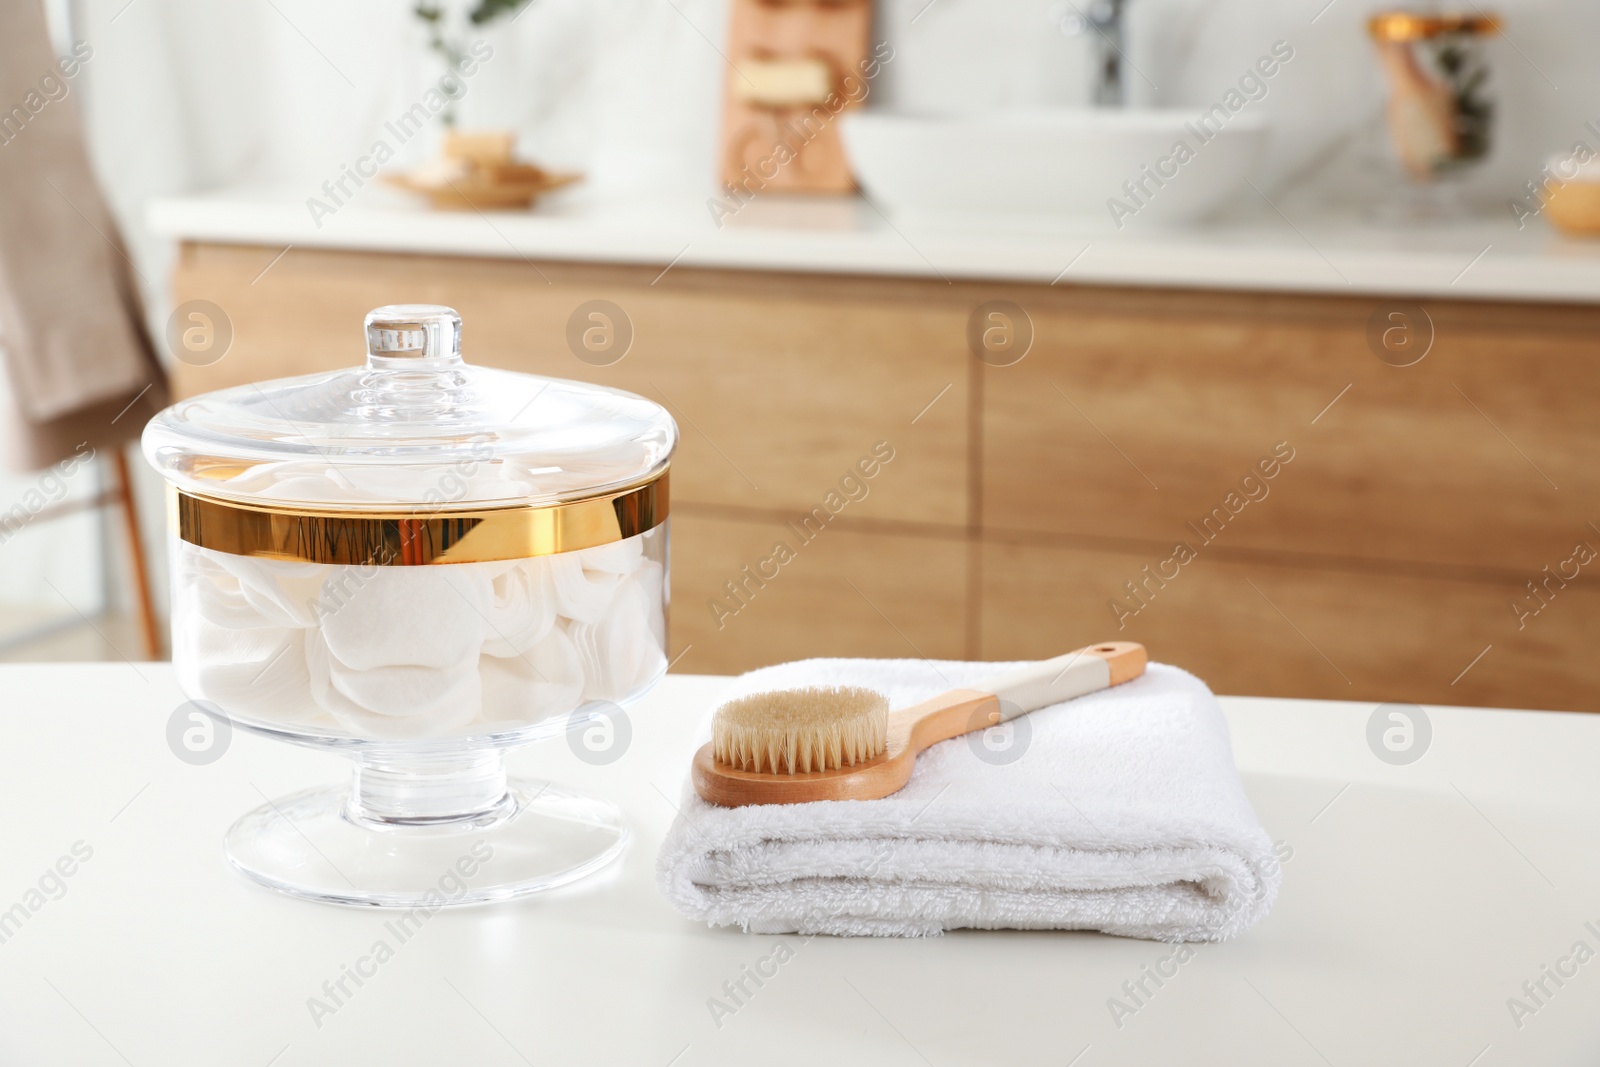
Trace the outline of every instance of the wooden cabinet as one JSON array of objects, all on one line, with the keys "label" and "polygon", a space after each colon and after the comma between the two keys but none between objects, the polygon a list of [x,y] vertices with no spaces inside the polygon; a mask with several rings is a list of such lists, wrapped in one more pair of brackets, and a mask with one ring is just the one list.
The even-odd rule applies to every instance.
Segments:
[{"label": "wooden cabinet", "polygon": [[[260,248],[189,245],[183,251],[175,282],[178,300],[205,298],[223,308],[233,321],[234,342],[225,358],[207,367],[179,366],[175,385],[183,395],[244,382],[353,365],[363,358],[362,318],[372,307],[399,302],[443,303],[462,313],[465,356],[481,364],[590,381],[639,393],[667,406],[679,424],[682,442],[673,473],[674,500],[785,514],[808,512],[878,441],[890,440],[897,456],[847,517],[965,525],[968,505],[968,363],[959,308],[922,315],[917,284],[673,269],[616,267],[291,250],[259,280],[253,281],[274,253]],[[627,317],[608,327],[633,335],[626,353],[607,366],[583,360],[568,343],[569,319],[594,301],[609,301]],[[933,397],[948,388],[941,401],[912,422]],[[593,361],[613,354],[584,352]]]},{"label": "wooden cabinet", "polygon": [[[1521,630],[1507,604],[1524,591],[1516,578],[1468,578],[1401,566],[1355,566],[1282,554],[1202,553],[1170,580],[1149,580],[1142,569],[1165,557],[1161,551],[992,539],[985,544],[980,592],[984,657],[1042,657],[1083,631],[1103,632],[1144,643],[1158,657],[1191,670],[1221,692],[1272,696],[1295,695],[1347,700],[1596,709],[1593,644],[1600,631],[1600,591],[1575,583]],[[1131,579],[1140,585],[1141,602],[1134,602],[1123,586]],[[1129,614],[1114,616],[1107,604],[1129,604]]]},{"label": "wooden cabinet", "polygon": [[[1399,368],[1373,354],[1368,327],[1391,304],[1377,299],[988,284],[292,250],[262,275],[277,249],[189,244],[179,257],[175,298],[212,300],[233,320],[233,349],[213,366],[177,368],[182,394],[358,362],[363,313],[384,302],[437,301],[462,311],[468,357],[480,363],[599,382],[642,393],[669,407],[683,432],[674,478],[672,638],[677,671],[729,672],[811,655],[1025,658],[1110,636],[1131,637],[1229,693],[1587,709],[1599,707],[1600,561],[1576,563],[1577,545],[1600,549],[1600,309],[1427,302],[1432,347],[1418,364]],[[1019,304],[1032,324],[1032,348],[1013,366],[987,365],[968,352],[968,317],[995,299]],[[593,300],[614,304],[609,327],[632,339],[620,360],[575,344]],[[893,451],[869,479],[856,473],[876,449]],[[782,542],[793,554],[782,566],[759,566]]]},{"label": "wooden cabinet", "polygon": [[[966,543],[959,533],[940,535],[851,528],[840,521],[804,541],[788,523],[772,518],[712,514],[692,505],[673,514],[671,627],[680,670],[743,669],[785,659],[846,655],[898,658],[961,659],[967,655],[967,606],[970,601]],[[790,547],[794,557],[787,562],[762,567],[779,542]]]},{"label": "wooden cabinet", "polygon": [[1216,542],[1234,548],[1466,568],[1542,569],[1600,515],[1600,310],[1432,304],[1433,348],[1415,365],[1397,368],[1376,358],[1367,343],[1367,320],[1388,302],[1370,299],[1080,290],[1070,293],[1042,292],[1023,302],[1034,322],[1035,344],[1021,363],[987,371],[983,385],[985,527],[1160,542],[1197,537],[1189,523],[1198,526],[1281,441],[1295,457],[1263,491],[1271,496],[1244,509]]}]

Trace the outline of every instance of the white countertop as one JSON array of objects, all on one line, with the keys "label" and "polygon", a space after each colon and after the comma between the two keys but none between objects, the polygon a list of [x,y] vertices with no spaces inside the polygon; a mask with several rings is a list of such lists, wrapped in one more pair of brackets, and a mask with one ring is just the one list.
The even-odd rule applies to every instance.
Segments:
[{"label": "white countertop", "polygon": [[[1269,918],[1234,942],[1203,946],[1118,1029],[1106,1002],[1173,947],[1092,934],[960,932],[927,941],[776,938],[709,929],[678,917],[655,892],[652,864],[687,768],[693,730],[721,681],[672,676],[633,713],[633,745],[612,765],[589,767],[558,742],[514,755],[515,768],[583,786],[622,805],[637,832],[625,858],[592,880],[523,902],[439,913],[318,1029],[305,1001],[380,937],[386,914],[279,897],[230,871],[220,838],[235,818],[267,797],[340,778],[342,759],[236,733],[221,760],[196,768],[167,750],[165,723],[181,698],[166,664],[0,667],[0,802],[7,818],[0,851],[0,909],[12,907],[77,842],[93,852],[0,948],[0,1062],[7,1064],[624,1064],[633,1067],[775,1064],[1214,1064],[1593,1064],[1600,1053],[1600,959],[1562,963],[1578,940],[1600,950],[1599,716],[1430,708],[1434,739],[1420,762],[1394,767],[1376,759],[1364,740],[1371,705],[1252,699],[1225,699],[1245,784],[1270,834],[1289,848],[1282,896]],[[781,939],[796,956],[718,1029],[706,1000]],[[1506,1006],[1546,966],[1577,968],[1518,1028]]]},{"label": "white countertop", "polygon": [[862,199],[812,200],[764,194],[718,226],[704,200],[643,201],[598,198],[581,189],[556,195],[532,212],[433,212],[397,191],[372,186],[332,215],[313,220],[306,192],[240,190],[153,201],[146,218],[155,234],[181,240],[513,258],[964,279],[1533,301],[1600,302],[1600,242],[1561,238],[1538,218],[1519,232],[1510,212],[1448,225],[1401,229],[1261,207],[1252,220],[1184,229],[1085,229],[1055,221],[1002,216],[914,220],[884,216]]}]

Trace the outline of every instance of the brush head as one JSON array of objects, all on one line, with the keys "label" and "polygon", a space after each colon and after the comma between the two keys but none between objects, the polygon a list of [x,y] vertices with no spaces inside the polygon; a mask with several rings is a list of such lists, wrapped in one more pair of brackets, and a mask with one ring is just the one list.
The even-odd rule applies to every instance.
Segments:
[{"label": "brush head", "polygon": [[835,687],[774,691],[737,698],[721,706],[714,716],[712,745],[715,762],[743,771],[774,774],[810,773],[851,767],[881,755],[887,746],[889,704],[884,695],[865,688]]}]

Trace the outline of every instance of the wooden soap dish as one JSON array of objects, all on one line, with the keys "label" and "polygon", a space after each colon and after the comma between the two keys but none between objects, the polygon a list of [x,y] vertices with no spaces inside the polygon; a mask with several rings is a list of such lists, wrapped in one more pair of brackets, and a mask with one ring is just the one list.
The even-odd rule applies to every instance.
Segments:
[{"label": "wooden soap dish", "polygon": [[447,133],[441,158],[409,172],[384,174],[382,178],[386,183],[427,197],[434,208],[446,210],[503,210],[529,207],[543,194],[582,179],[580,174],[551,172],[530,163],[517,162],[512,158],[514,135],[508,132],[476,133]]}]

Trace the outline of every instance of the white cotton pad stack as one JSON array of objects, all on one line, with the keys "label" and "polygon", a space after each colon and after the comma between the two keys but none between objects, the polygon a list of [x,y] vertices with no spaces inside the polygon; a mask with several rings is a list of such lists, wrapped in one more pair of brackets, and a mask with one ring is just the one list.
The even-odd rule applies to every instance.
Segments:
[{"label": "white cotton pad stack", "polygon": [[175,664],[188,695],[210,701],[231,715],[376,739],[420,739],[499,729],[566,715],[587,701],[622,699],[647,685],[665,669],[663,618],[664,567],[645,552],[645,542],[664,530],[596,548],[522,560],[419,566],[342,566],[227,555],[173,539]]},{"label": "white cotton pad stack", "polygon": [[481,568],[377,566],[344,602],[323,611],[320,627],[307,637],[306,654],[313,699],[362,736],[425,737],[455,730],[481,715],[484,694],[478,664],[492,600],[491,577]]}]

